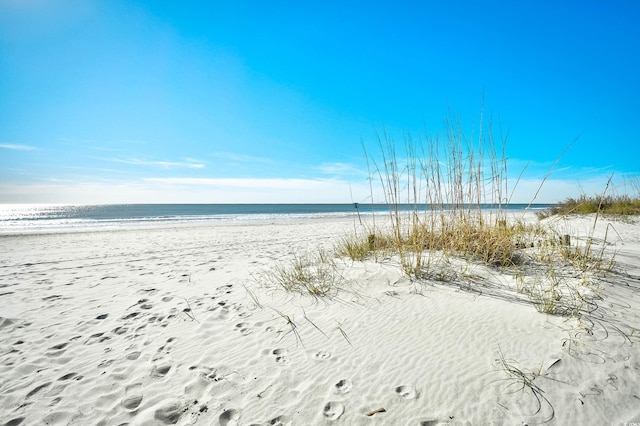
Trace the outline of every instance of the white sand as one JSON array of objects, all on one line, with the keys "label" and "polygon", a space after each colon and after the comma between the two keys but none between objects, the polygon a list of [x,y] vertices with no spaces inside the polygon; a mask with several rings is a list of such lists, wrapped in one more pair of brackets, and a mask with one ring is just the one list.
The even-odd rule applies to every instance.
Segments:
[{"label": "white sand", "polygon": [[[0,423],[6,425],[120,425],[187,424],[210,425],[481,425],[490,424],[619,425],[640,420],[640,224],[614,222],[612,228],[602,219],[596,232],[598,249],[607,231],[607,254],[616,249],[617,271],[601,279],[596,311],[584,314],[581,320],[543,314],[513,289],[513,277],[488,268],[473,268],[474,283],[407,280],[393,261],[338,262],[344,290],[330,300],[293,295],[265,286],[261,273],[293,255],[330,246],[354,227],[353,221],[294,222],[288,223],[0,237]],[[588,237],[593,218],[558,222],[557,226],[575,236],[574,241]],[[529,373],[538,395],[505,372],[500,363],[500,351],[511,365]],[[379,409],[385,410],[369,416],[364,414]]]}]

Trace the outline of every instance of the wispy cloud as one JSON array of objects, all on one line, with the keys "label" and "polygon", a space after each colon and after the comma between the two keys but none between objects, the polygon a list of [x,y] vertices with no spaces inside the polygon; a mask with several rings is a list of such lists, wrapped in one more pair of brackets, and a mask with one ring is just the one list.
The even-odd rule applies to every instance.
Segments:
[{"label": "wispy cloud", "polygon": [[218,158],[223,159],[227,161],[241,163],[250,163],[273,164],[275,161],[272,159],[268,158],[235,153],[229,152],[216,152],[211,154],[213,158]]},{"label": "wispy cloud", "polygon": [[32,146],[19,144],[0,144],[0,148],[5,149],[11,150],[26,151],[32,151],[37,149],[38,148]]},{"label": "wispy cloud", "polygon": [[[48,179],[30,183],[0,182],[0,203],[181,203],[315,203],[384,202],[383,191],[376,184],[372,189],[369,182],[361,180],[350,183],[343,179],[261,178],[186,178],[182,177],[134,179],[130,180],[108,179],[92,180],[88,179]],[[595,194],[601,193],[607,182],[607,175],[579,182],[574,180],[550,179],[543,183],[543,179],[521,179],[516,188],[510,188],[511,203],[554,203],[579,193]],[[612,183],[614,188],[624,189],[620,185],[621,176]]]},{"label": "wispy cloud", "polygon": [[183,159],[185,162],[196,164],[203,164],[204,166],[205,161],[204,161],[197,159],[189,157],[187,157]]},{"label": "wispy cloud", "polygon": [[174,177],[170,178],[147,178],[143,181],[175,185],[202,186],[232,188],[261,189],[293,190],[294,189],[312,189],[319,186],[338,183],[338,181],[330,179],[271,178],[187,178]]},{"label": "wispy cloud", "polygon": [[205,168],[205,164],[201,162],[197,162],[190,159],[185,159],[185,161],[155,161],[151,160],[131,159],[105,158],[101,158],[102,160],[119,163],[144,166],[167,168],[165,169],[174,168],[187,168],[200,169]]},{"label": "wispy cloud", "polygon": [[126,203],[287,203],[349,203],[351,199],[364,201],[368,196],[368,185],[353,185],[353,194],[350,194],[349,185],[344,181],[328,179],[323,180],[303,179],[245,179],[241,178],[215,179],[172,178],[149,178],[141,180],[104,181],[50,180],[29,184],[6,184],[0,181],[0,203],[81,203],[85,204]]},{"label": "wispy cloud", "polygon": [[351,175],[366,176],[367,172],[353,165],[345,163],[337,162],[332,163],[323,163],[315,168],[323,174],[333,175],[337,175],[341,176],[346,175]]}]

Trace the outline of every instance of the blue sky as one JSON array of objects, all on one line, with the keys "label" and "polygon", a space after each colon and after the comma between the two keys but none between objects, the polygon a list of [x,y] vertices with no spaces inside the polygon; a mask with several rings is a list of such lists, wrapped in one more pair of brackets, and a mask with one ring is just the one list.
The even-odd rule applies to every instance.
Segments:
[{"label": "blue sky", "polygon": [[486,122],[491,117],[495,135],[508,134],[506,149],[510,181],[514,183],[527,164],[511,202],[529,202],[556,159],[577,138],[550,175],[535,202],[554,202],[569,196],[602,191],[610,175],[618,192],[640,174],[640,77],[640,4],[636,1],[424,1],[420,2],[330,1],[238,1],[0,0],[0,203],[257,202],[367,202],[370,196],[363,145],[376,157],[376,135],[385,131],[401,146],[407,133],[415,139],[444,134],[444,120],[452,110],[467,136],[477,135],[483,99]]}]

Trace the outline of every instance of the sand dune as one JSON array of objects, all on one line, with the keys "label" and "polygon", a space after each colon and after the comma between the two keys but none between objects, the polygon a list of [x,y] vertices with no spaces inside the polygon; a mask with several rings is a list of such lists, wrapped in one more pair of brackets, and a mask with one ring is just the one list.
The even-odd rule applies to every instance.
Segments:
[{"label": "sand dune", "polygon": [[[336,259],[341,290],[328,299],[288,293],[266,285],[264,274],[278,262],[320,247],[329,248],[342,236],[354,230],[353,220],[285,222],[281,223],[14,236],[0,236],[0,416],[2,424],[109,425],[199,424],[206,425],[392,425],[571,424],[594,425],[640,422],[640,224],[599,221],[595,241],[616,257],[615,271],[602,276],[591,309],[578,318],[540,314],[527,298],[515,291],[512,277],[491,268],[473,265],[474,282],[411,281],[403,275],[395,259],[359,262]],[[555,224],[580,240],[590,236],[592,218],[564,220]],[[520,371],[532,386],[524,386]]]}]

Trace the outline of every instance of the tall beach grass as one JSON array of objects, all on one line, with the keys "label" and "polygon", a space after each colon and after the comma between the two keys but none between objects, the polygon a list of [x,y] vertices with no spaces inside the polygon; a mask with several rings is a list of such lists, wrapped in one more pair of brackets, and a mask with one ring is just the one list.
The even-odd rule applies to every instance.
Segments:
[{"label": "tall beach grass", "polygon": [[508,224],[505,215],[509,202],[509,193],[504,139],[496,142],[491,125],[480,128],[476,139],[465,136],[458,119],[450,118],[445,122],[446,130],[444,137],[424,137],[418,141],[407,135],[401,145],[384,132],[378,139],[379,155],[373,155],[365,149],[371,179],[376,181],[381,189],[383,202],[388,206],[390,231],[378,227],[375,222],[365,236],[368,243],[359,244],[375,253],[377,241],[384,241],[384,247],[393,247],[400,257],[403,268],[408,275],[418,278],[428,269],[428,252],[441,252],[448,256],[460,256],[472,258],[494,265],[510,265],[517,262],[515,240],[522,227]]},{"label": "tall beach grass", "polygon": [[[545,313],[577,316],[589,302],[594,273],[612,266],[603,260],[604,251],[594,252],[590,244],[570,244],[570,238],[558,233],[551,225],[529,221],[507,214],[511,196],[519,182],[509,182],[505,151],[506,137],[495,137],[491,118],[486,124],[482,115],[476,135],[466,136],[458,119],[451,115],[446,121],[444,135],[426,136],[417,140],[408,134],[399,142],[385,132],[380,133],[374,148],[363,146],[369,175],[372,204],[381,202],[387,205],[387,212],[382,218],[377,214],[336,243],[335,256],[349,257],[352,261],[397,259],[406,276],[413,280],[427,282],[431,279],[452,281],[464,279],[465,273],[452,270],[451,259],[466,261],[466,266],[480,264],[514,277],[518,284],[515,290],[531,299],[538,310]],[[316,296],[332,295],[337,284],[344,283],[329,254],[324,254],[306,259],[295,258],[289,265],[278,264],[268,279],[270,283],[291,291],[298,291]],[[600,198],[599,208],[606,204]]]},{"label": "tall beach grass", "polygon": [[[376,260],[396,255],[406,276],[416,280],[445,277],[455,281],[466,274],[451,272],[451,258],[466,259],[467,264],[483,264],[515,277],[518,284],[517,291],[530,297],[538,310],[548,314],[578,315],[594,291],[586,288],[594,282],[593,273],[611,267],[603,260],[604,252],[595,253],[590,244],[570,244],[570,238],[557,232],[552,226],[530,221],[507,214],[511,196],[519,182],[509,182],[505,151],[506,137],[495,138],[491,120],[486,124],[482,116],[476,136],[466,136],[458,118],[452,116],[445,121],[445,136],[427,136],[418,140],[406,135],[400,144],[384,131],[377,139],[377,152],[364,149],[372,183],[371,199],[377,202],[376,196],[388,206],[388,220],[373,220],[369,227],[363,226],[359,233],[346,238],[337,245],[337,253],[357,261],[372,257]],[[380,193],[373,192],[375,187],[380,187]]]}]

